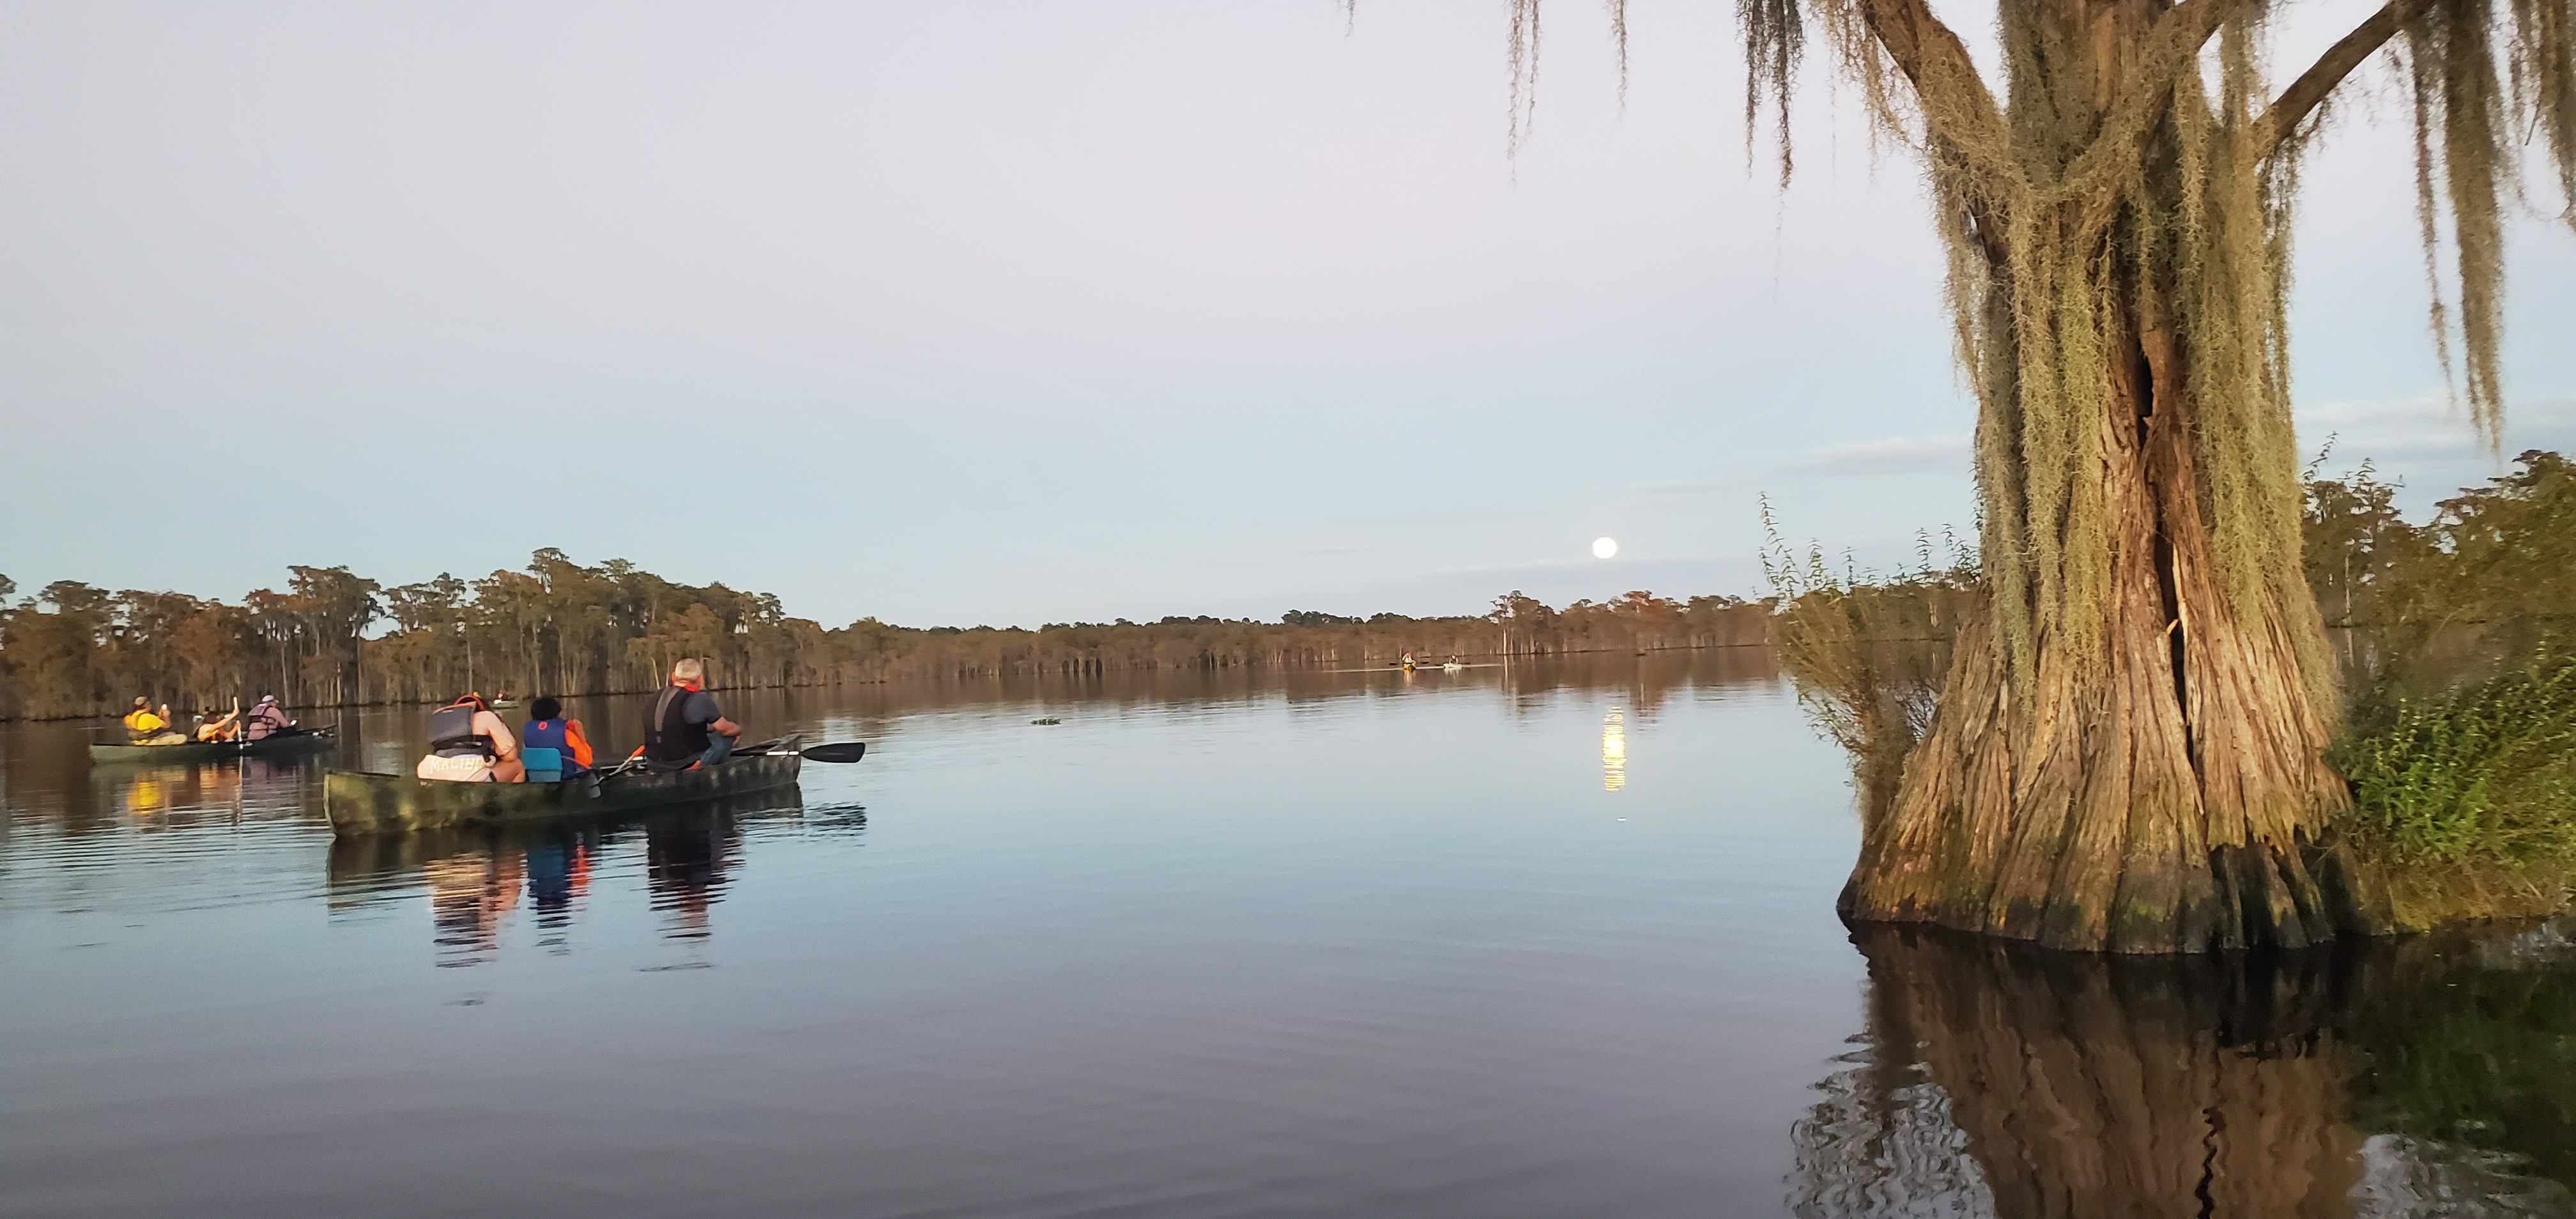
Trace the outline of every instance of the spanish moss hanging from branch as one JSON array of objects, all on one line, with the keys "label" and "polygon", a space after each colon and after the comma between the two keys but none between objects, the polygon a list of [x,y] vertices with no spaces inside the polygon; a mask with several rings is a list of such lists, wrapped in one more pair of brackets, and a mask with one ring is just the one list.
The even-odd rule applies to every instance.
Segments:
[{"label": "spanish moss hanging from branch", "polygon": [[1534,118],[1540,65],[1540,34],[1541,0],[1511,0],[1509,39],[1507,57],[1509,84],[1509,112],[1507,128],[1507,155],[1516,158],[1520,149],[1529,137]]},{"label": "spanish moss hanging from branch", "polygon": [[1790,93],[1803,52],[1804,36],[1803,22],[1796,0],[1737,0],[1737,11],[1749,76],[1744,109],[1744,130],[1749,171],[1753,157],[1761,108],[1766,100],[1775,107],[1778,119],[1777,142],[1778,180],[1784,190],[1792,177],[1793,163],[1789,117]]}]

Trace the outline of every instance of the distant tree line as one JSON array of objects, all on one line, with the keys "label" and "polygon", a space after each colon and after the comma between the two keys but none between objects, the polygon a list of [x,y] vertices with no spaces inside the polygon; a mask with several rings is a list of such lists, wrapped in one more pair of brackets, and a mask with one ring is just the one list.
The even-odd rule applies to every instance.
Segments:
[{"label": "distant tree line", "polygon": [[1485,614],[1421,618],[1292,611],[1276,622],[1177,616],[1155,622],[1065,623],[1026,628],[901,627],[866,617],[838,630],[786,615],[775,595],[673,583],[620,559],[587,566],[546,548],[522,570],[389,586],[339,567],[291,566],[285,590],[257,589],[236,604],[171,592],[106,589],[60,580],[13,602],[16,585],[0,575],[0,718],[66,718],[118,713],[136,695],[188,711],[272,693],[295,707],[442,701],[464,690],[592,694],[651,689],[678,657],[706,658],[718,684],[735,688],[1149,670],[1382,664],[1409,650],[1428,659],[1764,644],[1770,607],[1723,595],[1674,600],[1643,591],[1555,608],[1514,590]]}]

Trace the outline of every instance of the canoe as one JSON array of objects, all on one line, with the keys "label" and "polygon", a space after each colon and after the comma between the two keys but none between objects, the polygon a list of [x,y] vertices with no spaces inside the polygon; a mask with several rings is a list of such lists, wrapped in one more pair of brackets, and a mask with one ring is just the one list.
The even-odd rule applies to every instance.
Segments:
[{"label": "canoe", "polygon": [[325,809],[336,834],[347,836],[427,830],[598,815],[667,804],[722,799],[796,784],[802,758],[795,752],[738,755],[718,766],[671,773],[632,771],[602,777],[592,773],[552,783],[498,784],[422,780],[409,776],[332,769],[324,779]]},{"label": "canoe", "polygon": [[326,726],[309,731],[269,737],[264,739],[163,745],[91,744],[87,747],[92,762],[189,763],[247,757],[287,756],[324,752],[337,744],[334,726]]}]

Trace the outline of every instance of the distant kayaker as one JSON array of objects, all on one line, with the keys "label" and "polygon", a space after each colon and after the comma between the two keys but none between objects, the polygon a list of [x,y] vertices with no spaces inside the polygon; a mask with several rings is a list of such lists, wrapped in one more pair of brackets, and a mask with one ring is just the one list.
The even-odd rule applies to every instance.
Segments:
[{"label": "distant kayaker", "polygon": [[519,745],[504,722],[490,710],[479,693],[468,693],[429,715],[430,750],[416,766],[416,777],[427,780],[518,783],[526,778]]},{"label": "distant kayaker", "polygon": [[245,718],[244,723],[248,739],[255,741],[282,734],[294,728],[298,722],[288,715],[274,695],[264,695]]},{"label": "distant kayaker", "polygon": [[196,740],[202,743],[214,743],[232,741],[240,735],[242,713],[237,697],[230,711],[215,717],[200,716],[195,734]]},{"label": "distant kayaker", "polygon": [[744,729],[723,716],[715,699],[704,691],[704,665],[693,657],[675,662],[668,683],[649,706],[645,723],[645,743],[639,751],[652,766],[664,769],[686,769],[701,765],[713,765],[726,760]]},{"label": "distant kayaker", "polygon": [[532,718],[524,724],[520,736],[521,757],[524,762],[528,750],[553,749],[561,756],[561,775],[567,777],[587,771],[594,762],[594,752],[579,721],[565,717],[559,700],[550,696],[539,696],[530,706]]},{"label": "distant kayaker", "polygon": [[137,745],[164,745],[185,743],[188,739],[185,734],[172,730],[168,718],[168,708],[166,704],[155,714],[145,696],[136,696],[133,708],[121,721],[129,733],[130,743]]}]

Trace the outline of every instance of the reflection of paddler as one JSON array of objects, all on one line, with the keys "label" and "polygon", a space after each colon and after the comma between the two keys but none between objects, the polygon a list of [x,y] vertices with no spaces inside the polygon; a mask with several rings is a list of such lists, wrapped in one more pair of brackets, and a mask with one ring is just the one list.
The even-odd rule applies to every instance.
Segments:
[{"label": "reflection of paddler", "polygon": [[518,903],[521,883],[521,860],[515,852],[496,855],[480,850],[424,862],[423,874],[430,891],[434,941],[442,950],[443,964],[467,964],[498,948],[498,928],[503,915]]},{"label": "reflection of paddler", "polygon": [[157,714],[150,708],[147,697],[138,696],[134,699],[133,708],[121,721],[128,732],[131,743],[137,745],[168,745],[186,743],[188,736],[170,729],[166,703]]},{"label": "reflection of paddler", "polygon": [[653,908],[670,913],[673,921],[663,934],[672,939],[707,939],[711,934],[711,909],[724,888],[734,834],[732,823],[720,815],[692,817],[685,814],[649,822],[646,828],[646,878]]},{"label": "reflection of paddler", "polygon": [[158,782],[149,778],[138,778],[126,791],[126,803],[129,812],[139,814],[161,812],[167,803],[167,798]]},{"label": "reflection of paddler", "polygon": [[244,772],[244,767],[210,767],[195,772],[199,793],[197,800],[199,806],[209,808],[226,807],[235,815],[239,816]]},{"label": "reflection of paddler", "polygon": [[524,855],[529,897],[538,914],[541,926],[560,926],[568,923],[573,905],[586,891],[590,862],[588,848],[581,840],[568,838],[543,842],[529,847]]}]

